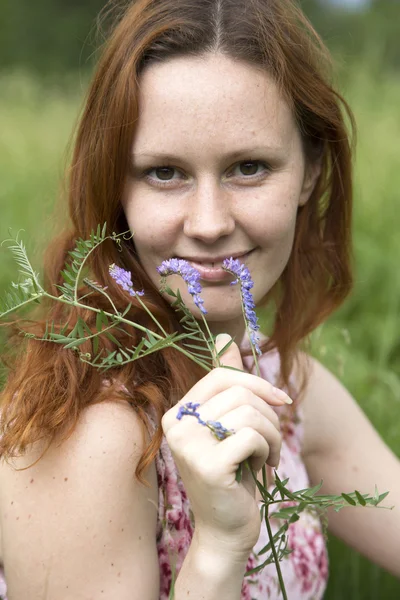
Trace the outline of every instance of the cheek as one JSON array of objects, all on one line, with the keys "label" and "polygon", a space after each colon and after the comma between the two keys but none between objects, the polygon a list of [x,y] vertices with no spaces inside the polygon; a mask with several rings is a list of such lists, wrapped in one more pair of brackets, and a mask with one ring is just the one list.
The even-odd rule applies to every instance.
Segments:
[{"label": "cheek", "polygon": [[127,221],[130,229],[134,235],[134,241],[139,255],[141,249],[151,253],[159,254],[164,256],[171,244],[175,238],[176,230],[177,226],[176,219],[171,212],[164,212],[159,210],[149,202],[145,205],[131,200],[125,203],[124,209]]},{"label": "cheek", "polygon": [[257,222],[256,238],[261,246],[272,246],[284,244],[292,241],[296,224],[297,208],[292,203],[283,201],[277,206],[269,206],[263,210]]}]

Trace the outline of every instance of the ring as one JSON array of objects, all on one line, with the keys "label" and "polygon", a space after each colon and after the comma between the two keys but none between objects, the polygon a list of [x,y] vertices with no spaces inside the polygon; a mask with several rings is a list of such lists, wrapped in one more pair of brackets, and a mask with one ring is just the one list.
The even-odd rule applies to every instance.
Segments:
[{"label": "ring", "polygon": [[213,436],[217,438],[220,442],[221,441],[232,435],[237,432],[233,429],[228,430],[218,421],[207,420],[206,422],[201,419],[200,415],[196,410],[200,405],[200,403],[187,402],[187,403],[180,405],[176,418],[180,421],[184,415],[195,416],[200,424],[209,428]]}]

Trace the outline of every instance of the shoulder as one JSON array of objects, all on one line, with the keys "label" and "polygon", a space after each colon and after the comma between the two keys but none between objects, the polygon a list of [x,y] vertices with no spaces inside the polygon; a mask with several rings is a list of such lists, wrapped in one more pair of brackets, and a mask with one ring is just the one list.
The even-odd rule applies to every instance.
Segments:
[{"label": "shoulder", "polygon": [[[50,562],[54,564],[54,582],[66,582],[71,590],[87,589],[89,595],[102,592],[95,587],[104,581],[104,589],[112,590],[117,574],[110,566],[119,565],[124,574],[118,583],[127,588],[132,585],[132,577],[140,575],[139,571],[128,567],[136,562],[140,569],[149,568],[149,582],[143,581],[143,591],[151,589],[150,575],[154,578],[157,567],[156,536],[158,499],[157,478],[154,462],[144,474],[151,487],[143,486],[134,475],[139,459],[148,441],[142,433],[140,419],[127,403],[109,401],[93,405],[83,410],[76,427],[68,439],[60,444],[52,444],[42,458],[37,460],[44,448],[39,444],[10,464],[2,462],[0,468],[0,506],[2,526],[3,555],[5,567],[12,565],[8,577],[19,570],[26,573],[25,584],[41,586],[43,575],[36,565],[41,564],[48,569]],[[53,598],[58,598],[59,589],[55,583]],[[16,579],[12,585],[25,585]]]},{"label": "shoulder", "polygon": [[322,455],[330,452],[332,448],[337,447],[338,437],[351,439],[353,428],[364,414],[350,393],[332,373],[317,360],[305,354],[301,354],[298,368],[305,369],[307,374],[305,390],[300,402],[304,426],[303,455],[318,454]]}]

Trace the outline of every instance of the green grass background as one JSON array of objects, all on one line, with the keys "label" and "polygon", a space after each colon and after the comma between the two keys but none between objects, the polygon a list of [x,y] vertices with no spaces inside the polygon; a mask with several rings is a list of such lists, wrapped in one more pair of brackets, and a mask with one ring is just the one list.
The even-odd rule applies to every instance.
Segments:
[{"label": "green grass background", "polygon": [[[400,173],[399,150],[400,128],[400,79],[397,74],[371,68],[371,62],[363,61],[345,65],[341,81],[344,92],[354,110],[358,125],[358,145],[356,166],[355,241],[356,287],[346,304],[314,336],[314,352],[343,382],[353,394],[390,447],[400,456],[400,271],[398,266],[400,255],[399,219],[400,209]],[[25,230],[23,237],[36,266],[40,271],[40,253],[53,228],[51,215],[66,160],[66,148],[86,86],[77,76],[58,83],[44,83],[22,72],[0,75],[0,239],[8,238],[8,228]],[[400,599],[400,582],[331,537],[329,543],[331,571],[326,600],[367,600],[381,598]],[[16,268],[8,252],[3,247],[0,251],[0,287],[2,291],[16,276]]]}]

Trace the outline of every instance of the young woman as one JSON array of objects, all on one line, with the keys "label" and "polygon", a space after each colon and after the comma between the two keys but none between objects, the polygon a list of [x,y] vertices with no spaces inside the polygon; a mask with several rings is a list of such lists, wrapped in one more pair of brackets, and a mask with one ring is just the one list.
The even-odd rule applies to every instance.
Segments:
[{"label": "young woman", "polygon": [[[120,11],[90,88],[77,133],[69,180],[69,224],[48,249],[45,270],[48,287],[61,282],[60,272],[77,238],[88,238],[92,229],[107,221],[108,232],[133,231],[120,252],[111,241],[100,245],[90,264],[97,281],[107,286],[117,308],[123,310],[131,300],[129,319],[155,329],[146,312],[108,274],[112,262],[132,273],[134,287],[145,291],[143,299],[167,332],[183,330],[168,294],[159,292],[158,266],[168,258],[186,259],[200,272],[206,319],[213,334],[228,334],[236,340],[222,357],[223,364],[240,370],[217,368],[208,373],[174,349],[167,349],[105,374],[80,361],[75,353],[55,345],[31,340],[21,345],[2,396],[0,492],[1,549],[9,600],[167,599],[175,569],[175,598],[212,600],[279,598],[281,593],[273,563],[252,578],[243,575],[264,559],[256,556],[268,538],[259,514],[259,493],[247,470],[239,484],[234,478],[238,465],[247,458],[257,472],[267,463],[296,490],[324,481],[322,492],[390,490],[392,505],[400,498],[400,462],[385,445],[351,396],[327,370],[299,350],[301,341],[343,302],[351,288],[350,248],[351,208],[351,147],[344,119],[352,114],[329,81],[325,48],[295,3],[286,0],[136,0]],[[350,507],[329,515],[329,529],[381,566],[400,576],[400,512]],[[293,552],[280,564],[290,600],[322,598],[328,575],[326,546],[318,517],[309,511],[288,529],[288,546]],[[230,256],[246,264],[254,281],[253,296],[256,307],[275,306],[271,335],[261,337],[260,378],[256,373],[243,322],[240,296],[231,276],[222,273],[219,263]],[[177,420],[178,409],[188,402],[198,403],[200,418],[216,420],[236,433],[219,442],[190,415]],[[55,302],[28,326],[40,336],[45,320],[74,325],[78,311]],[[176,274],[169,281],[201,323],[201,313],[182,279]],[[119,331],[114,333],[123,344],[138,342]],[[104,296],[90,296],[87,301],[104,308]],[[92,325],[92,313],[79,313]],[[219,350],[231,338],[218,338]]]}]

